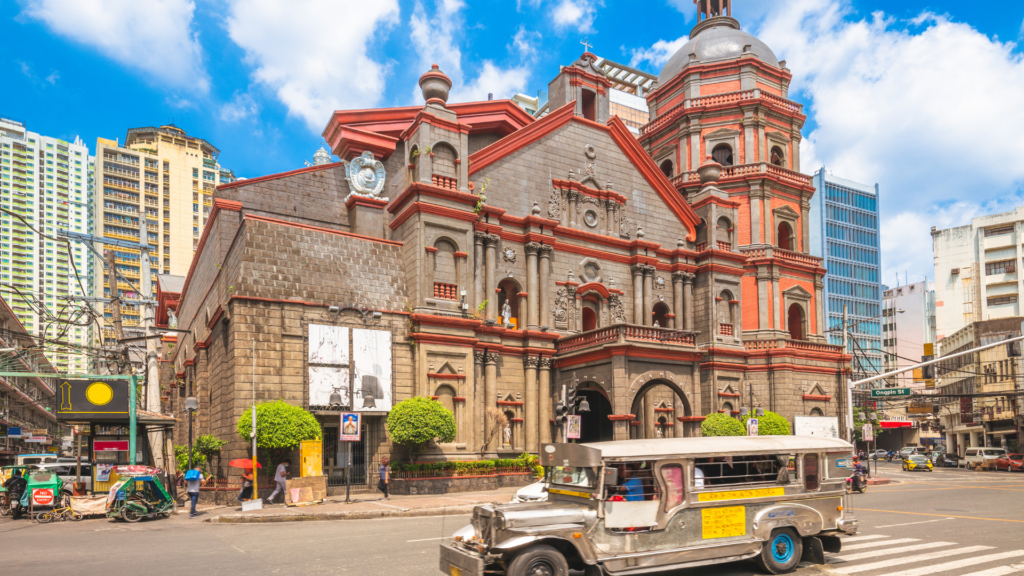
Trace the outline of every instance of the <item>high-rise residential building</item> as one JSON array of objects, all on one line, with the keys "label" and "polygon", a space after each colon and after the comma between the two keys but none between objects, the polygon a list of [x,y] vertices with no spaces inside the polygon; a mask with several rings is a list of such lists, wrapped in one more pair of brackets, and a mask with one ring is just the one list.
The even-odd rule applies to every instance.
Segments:
[{"label": "high-rise residential building", "polygon": [[[140,243],[140,216],[145,213],[154,287],[157,274],[186,275],[212,205],[213,193],[217,185],[235,181],[234,173],[218,164],[219,150],[207,141],[187,134],[183,129],[170,125],[128,129],[124,143],[98,138],[96,150],[96,186],[102,190],[95,197],[96,235]],[[140,298],[132,286],[141,290],[140,251],[126,248],[115,248],[116,266],[132,284],[119,281],[120,294],[130,304],[122,306],[122,324],[127,335],[141,332],[141,308],[129,302]],[[97,297],[111,297],[103,262],[98,262],[94,288]],[[102,337],[105,343],[112,343],[115,335],[108,323]],[[108,304],[104,311],[107,319],[111,319],[111,310]]]},{"label": "high-rise residential building", "polygon": [[1019,273],[1024,239],[1024,207],[1017,207],[1014,211],[974,218],[967,225],[941,230],[932,227],[934,269],[936,298],[937,341],[947,337],[974,322],[1017,316],[1021,315],[1020,298],[1022,277]]},{"label": "high-rise residential building", "polygon": [[[934,346],[936,333],[935,300],[934,284],[926,279],[916,283],[891,288],[883,287],[882,346],[884,354],[886,372],[919,363],[923,355],[934,355]],[[890,379],[888,383],[891,387],[910,388],[934,387],[934,381],[927,383],[910,372],[906,372]]]},{"label": "high-rise residential building", "polygon": [[[71,326],[51,321],[54,317],[68,319],[70,297],[89,296],[95,268],[87,247],[79,242],[66,243],[56,240],[59,230],[86,233],[93,233],[93,160],[86,145],[77,137],[71,142],[29,131],[23,123],[0,117],[0,207],[10,212],[0,212],[0,287],[18,319],[32,336],[56,339],[70,343],[71,347],[91,344],[93,333],[91,326]],[[67,347],[61,347],[59,352],[49,352],[49,361],[59,371],[84,372],[88,366],[87,356],[67,353]]]},{"label": "high-rise residential building", "polygon": [[880,269],[878,185],[866,185],[838,177],[823,168],[814,173],[813,184],[817,192],[810,200],[810,250],[812,254],[823,258],[827,271],[823,293],[825,300],[830,343],[842,344],[842,326],[844,305],[848,311],[849,349],[854,359],[852,368],[855,375],[880,372],[883,366]]}]

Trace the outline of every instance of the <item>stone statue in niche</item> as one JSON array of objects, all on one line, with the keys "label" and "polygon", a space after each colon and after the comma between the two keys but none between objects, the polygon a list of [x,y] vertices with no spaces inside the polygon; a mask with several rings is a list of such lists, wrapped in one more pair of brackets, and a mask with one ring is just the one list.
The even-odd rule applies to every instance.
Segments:
[{"label": "stone statue in niche", "polygon": [[609,305],[611,316],[611,324],[624,324],[627,322],[621,296],[617,294],[611,294],[609,298]]},{"label": "stone statue in niche", "polygon": [[512,326],[510,321],[511,317],[511,310],[508,298],[504,303],[502,308],[501,315],[503,320],[502,325],[506,328],[511,328]]},{"label": "stone statue in niche", "polygon": [[619,228],[620,235],[627,238],[631,236],[629,220],[624,210],[621,211],[620,230]]},{"label": "stone statue in niche", "polygon": [[505,442],[506,445],[511,445],[512,431],[511,427],[510,426],[506,426],[504,430],[504,434]]}]

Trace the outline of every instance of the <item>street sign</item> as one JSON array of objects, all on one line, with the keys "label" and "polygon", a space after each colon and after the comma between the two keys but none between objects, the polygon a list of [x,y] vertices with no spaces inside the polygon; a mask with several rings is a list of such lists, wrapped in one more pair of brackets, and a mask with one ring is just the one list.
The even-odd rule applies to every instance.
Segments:
[{"label": "street sign", "polygon": [[747,423],[747,436],[758,436],[758,429],[759,423],[757,418],[748,418]]},{"label": "street sign", "polygon": [[874,440],[873,435],[873,426],[869,423],[863,425],[862,429],[862,433],[863,441],[867,442],[871,442]]},{"label": "street sign", "polygon": [[839,458],[835,460],[835,464],[837,468],[842,468],[852,470],[853,468],[852,458]]},{"label": "street sign", "polygon": [[22,438],[22,431],[21,427],[12,427],[7,428],[7,434],[8,438]]},{"label": "street sign", "polygon": [[95,421],[100,420],[129,420],[129,403],[130,383],[126,380],[96,380],[65,380],[58,386],[57,397],[57,417],[58,421],[81,420]]},{"label": "street sign", "polygon": [[567,439],[579,439],[581,434],[581,415],[569,415],[568,418],[566,435]]},{"label": "street sign", "polygon": [[345,442],[359,442],[361,439],[361,414],[353,412],[342,412],[340,418],[340,441]]},{"label": "street sign", "polygon": [[51,506],[54,502],[54,492],[52,488],[47,488],[43,489],[32,489],[32,501],[35,506]]},{"label": "street sign", "polygon": [[129,451],[129,443],[127,440],[123,441],[105,441],[95,440],[93,446],[94,452],[117,451]]},{"label": "street sign", "polygon": [[905,396],[911,396],[911,390],[907,388],[883,388],[881,389],[871,389],[871,397],[876,398],[896,397]]}]

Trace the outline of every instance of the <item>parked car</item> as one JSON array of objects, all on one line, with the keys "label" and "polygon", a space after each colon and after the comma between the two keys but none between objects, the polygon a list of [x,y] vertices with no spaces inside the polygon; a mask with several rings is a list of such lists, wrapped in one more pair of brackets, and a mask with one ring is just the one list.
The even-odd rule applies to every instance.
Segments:
[{"label": "parked car", "polygon": [[[67,462],[55,462],[53,463],[44,463],[35,465],[40,469],[56,474],[62,481],[64,485],[63,491],[68,494],[72,494],[72,486],[76,479],[76,467],[75,463]],[[81,464],[81,479],[84,484],[86,489],[91,491],[92,487],[92,471],[91,464],[87,463]]]},{"label": "parked car", "polygon": [[884,459],[887,455],[889,451],[882,449],[877,449],[871,452],[870,452],[868,457],[873,460],[877,460]]},{"label": "parked car", "polygon": [[955,454],[947,453],[943,453],[933,462],[934,466],[943,467],[957,467],[961,465],[962,459]]},{"label": "parked car", "polygon": [[1006,450],[999,448],[967,448],[965,456],[966,465],[972,467],[978,464],[996,460],[1001,456],[1006,455]]},{"label": "parked car", "polygon": [[899,454],[902,460],[906,460],[908,456],[918,453],[918,447],[905,447],[900,450]]},{"label": "parked car", "polygon": [[922,471],[933,472],[933,465],[930,459],[923,455],[913,454],[904,459],[902,466],[903,471]]},{"label": "parked car", "polygon": [[548,499],[548,494],[546,488],[547,485],[545,481],[539,481],[519,489],[509,503],[538,502],[546,502]]},{"label": "parked car", "polygon": [[1016,471],[1020,471],[1024,470],[1024,455],[1020,454],[1004,454],[996,460],[995,464],[997,470],[1005,470],[1009,472]]}]

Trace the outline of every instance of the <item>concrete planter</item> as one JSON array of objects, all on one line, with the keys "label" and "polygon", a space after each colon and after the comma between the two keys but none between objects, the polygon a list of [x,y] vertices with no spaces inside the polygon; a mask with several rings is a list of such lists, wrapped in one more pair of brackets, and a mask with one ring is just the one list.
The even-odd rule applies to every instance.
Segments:
[{"label": "concrete planter", "polygon": [[444,494],[465,492],[495,490],[500,488],[525,486],[533,482],[533,474],[528,472],[520,473],[498,474],[478,476],[446,477],[407,479],[392,479],[390,483],[390,493],[400,495],[435,494]]}]

